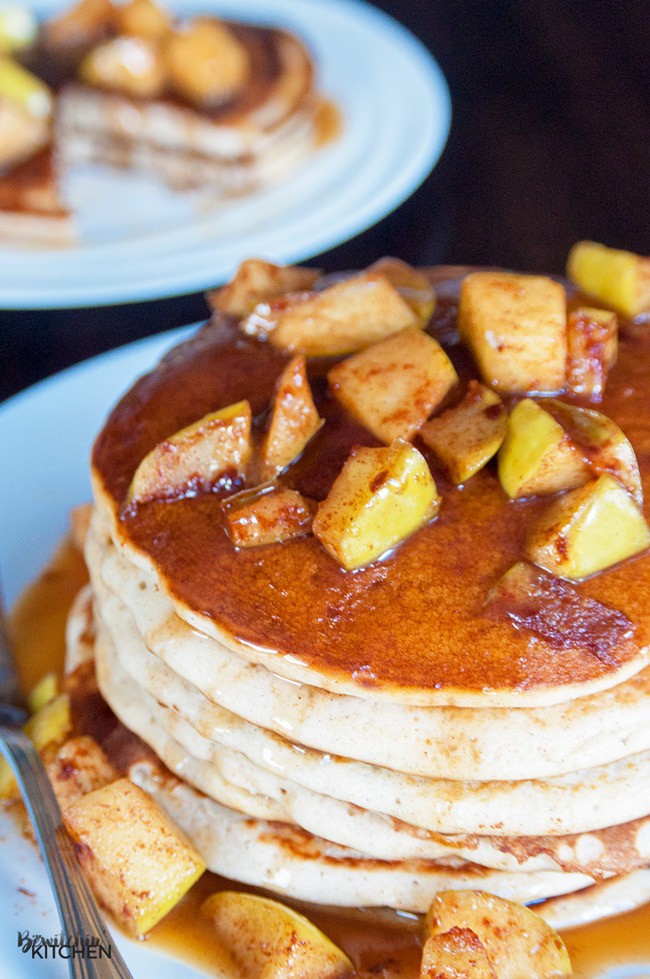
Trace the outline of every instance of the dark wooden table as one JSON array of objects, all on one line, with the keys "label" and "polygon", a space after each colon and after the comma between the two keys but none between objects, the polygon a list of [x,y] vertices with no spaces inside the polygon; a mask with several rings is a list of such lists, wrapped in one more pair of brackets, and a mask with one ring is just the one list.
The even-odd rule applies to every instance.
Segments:
[{"label": "dark wooden table", "polygon": [[[438,59],[449,82],[453,100],[452,134],[439,166],[410,199],[377,226],[315,259],[325,270],[360,267],[382,254],[396,254],[413,263],[459,262],[502,265],[523,270],[561,272],[569,246],[576,238],[590,238],[649,254],[648,217],[650,213],[650,31],[647,5],[641,0],[592,0],[583,4],[569,0],[378,0],[377,5],[397,17],[420,37]],[[0,312],[0,398],[4,398],[55,370],[127,341],[203,318],[207,310],[200,294],[161,301],[90,310],[39,312]]]}]

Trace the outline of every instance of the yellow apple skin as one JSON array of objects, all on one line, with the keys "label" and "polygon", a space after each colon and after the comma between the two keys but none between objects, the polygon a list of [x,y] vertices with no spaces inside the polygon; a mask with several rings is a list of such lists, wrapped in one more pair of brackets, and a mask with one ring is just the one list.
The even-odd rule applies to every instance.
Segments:
[{"label": "yellow apple skin", "polygon": [[20,50],[28,46],[35,40],[38,29],[38,24],[33,12],[21,4],[3,6],[0,10],[0,53],[9,53]]},{"label": "yellow apple skin", "polygon": [[226,891],[213,894],[203,903],[201,911],[213,924],[217,938],[231,954],[241,979],[350,979],[356,974],[348,957],[305,917],[274,900],[252,894]]},{"label": "yellow apple skin", "polygon": [[329,386],[336,399],[360,422],[382,442],[389,444],[396,439],[412,439],[432,412],[438,407],[459,378],[447,354],[436,340],[418,328],[409,328],[385,339],[337,364],[328,374]]},{"label": "yellow apple skin", "polygon": [[467,392],[462,402],[435,418],[425,423],[420,430],[419,435],[445,465],[453,481],[458,485],[464,483],[486,465],[499,449],[506,435],[508,416],[499,396],[484,385],[473,380],[468,383]]},{"label": "yellow apple skin", "polygon": [[567,351],[566,324],[566,297],[564,288],[549,278],[501,272],[475,272],[466,276],[462,283],[458,319],[461,336],[472,352],[485,382],[501,394],[560,392],[565,386]]},{"label": "yellow apple skin", "polygon": [[122,927],[135,938],[144,935],[173,908],[206,868],[202,858],[154,800],[127,779],[123,778],[86,794],[65,809],[63,817],[66,828],[76,844],[79,860],[99,901],[113,914]]},{"label": "yellow apple skin", "polygon": [[250,493],[246,491],[229,498],[224,506],[226,531],[236,547],[254,547],[276,543],[281,543],[310,533],[313,519],[313,511],[311,505],[296,491],[285,487],[270,492]]},{"label": "yellow apple skin", "polygon": [[650,309],[650,259],[624,250],[614,249],[592,241],[581,241],[574,245],[567,260],[567,277],[584,292],[593,297],[599,302],[629,318],[633,318]]},{"label": "yellow apple skin", "polygon": [[568,355],[567,368],[567,390],[571,393],[598,403],[602,398],[609,372],[616,361],[618,349],[618,321],[615,312],[589,307],[582,307],[571,312],[568,317],[567,330]]},{"label": "yellow apple skin", "polygon": [[548,979],[570,975],[572,971],[569,956],[562,939],[542,918],[529,908],[481,891],[440,891],[434,898],[426,918],[425,931],[426,936],[442,934],[455,927],[466,928],[474,932],[485,949],[497,979]]},{"label": "yellow apple skin", "polygon": [[440,501],[435,482],[421,453],[408,443],[397,441],[390,446],[377,448],[358,447],[352,451],[325,500],[320,504],[312,529],[328,552],[347,570],[365,566],[414,532],[438,513]]},{"label": "yellow apple skin", "polygon": [[[70,699],[68,693],[62,693],[49,701],[30,717],[24,726],[23,730],[41,753],[51,746],[59,744],[66,738],[71,729]],[[0,799],[14,798],[18,797],[19,790],[10,768],[5,759],[0,758]]]},{"label": "yellow apple skin", "polygon": [[241,327],[245,334],[264,340],[268,339],[273,346],[293,352],[303,352],[307,357],[336,356],[360,350],[390,335],[409,327],[416,327],[420,324],[417,316],[385,275],[363,273],[344,280],[317,292],[304,292],[290,293],[279,299],[260,303],[249,317],[242,321]]},{"label": "yellow apple skin", "polygon": [[601,412],[565,403],[556,399],[549,399],[545,404],[546,409],[560,423],[571,439],[596,472],[610,471],[632,496],[639,507],[643,507],[643,491],[639,467],[633,447],[618,425]]},{"label": "yellow apple skin", "polygon": [[301,454],[306,445],[324,424],[315,407],[307,374],[304,355],[296,355],[289,362],[279,378],[274,398],[269,429],[264,441],[261,452],[261,481],[272,480]]},{"label": "yellow apple skin", "polygon": [[447,932],[430,935],[424,945],[420,971],[420,979],[499,979],[492,966],[485,948],[479,938],[471,929],[453,926]]},{"label": "yellow apple skin", "polygon": [[436,299],[435,290],[424,273],[414,268],[400,259],[385,256],[368,267],[368,273],[378,273],[386,276],[417,315],[422,325],[426,327],[436,307]]},{"label": "yellow apple skin", "polygon": [[526,557],[534,563],[556,575],[573,580],[582,580],[641,552],[650,547],[650,532],[642,512],[629,494],[613,476],[606,473],[584,486],[566,493],[551,504],[531,529],[526,546]]},{"label": "yellow apple skin", "polygon": [[257,305],[263,302],[267,303],[288,293],[309,291],[321,274],[320,270],[295,266],[279,266],[260,259],[249,259],[242,262],[232,280],[221,288],[207,293],[206,298],[211,308],[240,319],[251,314]]},{"label": "yellow apple skin", "polygon": [[530,399],[524,399],[517,404],[509,416],[506,436],[498,454],[498,474],[503,489],[511,499],[550,494],[584,485],[591,476],[591,471],[582,454],[563,428],[541,404]]},{"label": "yellow apple skin", "polygon": [[61,692],[59,678],[56,673],[52,672],[44,675],[30,691],[28,695],[28,707],[31,714],[35,714]]},{"label": "yellow apple skin", "polygon": [[252,453],[251,428],[252,415],[249,401],[242,401],[207,415],[158,444],[141,462],[133,478],[128,497],[128,503],[140,503],[152,500],[177,499],[189,493],[208,490],[226,475],[233,478],[243,478]]},{"label": "yellow apple skin", "polygon": [[52,112],[52,96],[50,90],[41,80],[14,61],[0,54],[0,97],[15,103],[19,106],[30,116],[37,119],[48,119]]}]

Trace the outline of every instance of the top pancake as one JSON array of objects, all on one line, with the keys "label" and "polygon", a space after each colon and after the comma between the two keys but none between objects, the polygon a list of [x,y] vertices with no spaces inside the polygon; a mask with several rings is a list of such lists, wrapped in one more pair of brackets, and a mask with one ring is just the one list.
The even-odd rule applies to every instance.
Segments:
[{"label": "top pancake", "polygon": [[[233,321],[216,316],[196,337],[176,349],[150,374],[140,380],[112,412],[93,449],[93,474],[97,501],[112,519],[115,542],[138,563],[153,569],[180,616],[250,660],[263,663],[277,674],[332,691],[413,704],[512,705],[530,706],[557,703],[611,686],[639,670],[647,662],[650,631],[650,556],[642,556],[577,586],[579,592],[625,614],[634,627],[632,636],[612,635],[595,619],[574,635],[566,623],[542,636],[484,613],[485,597],[498,578],[522,556],[524,536],[545,500],[508,501],[490,465],[460,489],[449,484],[431,456],[427,456],[444,500],[439,518],[413,535],[384,559],[358,572],[344,572],[314,537],[237,552],[224,532],[218,495],[212,493],[170,502],[153,502],[122,510],[129,484],[140,461],[157,443],[208,412],[248,397],[255,416],[266,410],[287,356],[265,344],[243,337]],[[314,398],[326,424],[282,481],[315,498],[323,499],[353,445],[378,443],[328,395],[324,374],[332,361],[309,364]],[[647,494],[650,488],[650,423],[646,422],[650,380],[650,355],[643,340],[622,337],[617,365],[610,375],[601,410],[623,428],[636,450]],[[437,335],[452,337],[458,279],[446,281],[430,330]],[[454,345],[448,350],[461,376],[478,376],[461,349]]]}]

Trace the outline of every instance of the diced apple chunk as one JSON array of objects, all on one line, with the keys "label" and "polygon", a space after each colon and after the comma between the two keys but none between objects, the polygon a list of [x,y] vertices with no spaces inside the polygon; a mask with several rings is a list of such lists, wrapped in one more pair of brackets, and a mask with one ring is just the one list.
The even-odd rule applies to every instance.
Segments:
[{"label": "diced apple chunk", "polygon": [[529,908],[481,891],[440,891],[434,898],[426,918],[426,936],[445,934],[455,927],[470,929],[475,934],[486,951],[490,963],[498,979],[548,979],[570,975],[572,971],[569,957],[563,941],[550,925]]},{"label": "diced apple chunk", "polygon": [[227,503],[225,521],[228,535],[236,547],[253,547],[275,543],[280,543],[310,533],[313,519],[313,510],[307,501],[295,490],[283,488],[273,491],[254,494],[245,492],[229,499]]},{"label": "diced apple chunk", "polygon": [[517,404],[509,416],[507,433],[498,455],[498,473],[503,490],[512,498],[551,494],[583,485],[590,479],[592,472],[581,452],[559,422],[540,404],[530,399],[524,399]]},{"label": "diced apple chunk", "polygon": [[428,323],[435,309],[436,303],[436,297],[434,288],[425,274],[397,258],[387,257],[378,260],[367,268],[367,272],[371,274],[378,273],[384,275],[397,289],[400,294],[412,308],[424,326]]},{"label": "diced apple chunk", "polygon": [[569,314],[567,328],[568,357],[567,364],[567,390],[573,394],[589,398],[593,401],[601,401],[609,371],[616,361],[618,346],[618,323],[616,315],[609,311],[586,307],[582,307]]},{"label": "diced apple chunk", "polygon": [[482,468],[497,452],[505,438],[508,416],[499,396],[482,384],[471,379],[464,399],[458,405],[446,411],[440,416],[425,423],[420,430],[419,435],[445,465],[455,483],[459,485],[465,482]]},{"label": "diced apple chunk", "polygon": [[51,672],[44,675],[30,691],[28,697],[28,707],[31,714],[35,714],[48,703],[53,700],[61,692],[60,687],[60,681],[58,676],[55,672]]},{"label": "diced apple chunk", "polygon": [[46,766],[47,773],[62,811],[88,793],[116,781],[120,776],[101,748],[92,737],[82,736],[66,740],[53,755],[47,759]]},{"label": "diced apple chunk", "polygon": [[82,45],[92,46],[110,35],[115,25],[115,8],[110,0],[82,0],[77,4],[45,22],[43,29],[46,44],[55,48]]},{"label": "diced apple chunk", "polygon": [[556,399],[549,399],[545,404],[547,410],[562,426],[583,455],[597,472],[610,471],[632,496],[639,507],[643,507],[643,492],[638,463],[632,445],[618,425],[607,416],[594,410],[571,405]]},{"label": "diced apple chunk", "polygon": [[274,399],[269,429],[263,444],[261,454],[261,477],[263,481],[271,480],[299,456],[308,442],[325,423],[320,419],[314,403],[306,371],[305,357],[297,354],[286,366],[279,379]]},{"label": "diced apple chunk", "polygon": [[265,897],[240,892],[220,892],[212,895],[202,905],[202,912],[213,924],[218,941],[231,953],[241,979],[297,979],[302,976],[311,979],[350,979],[355,973],[349,958],[305,917],[278,902]]},{"label": "diced apple chunk", "polygon": [[561,285],[546,277],[484,271],[468,274],[462,282],[458,319],[461,335],[473,354],[486,383],[501,393],[559,392],[565,385],[567,351],[565,290]]},{"label": "diced apple chunk", "polygon": [[162,93],[166,82],[165,67],[158,47],[154,41],[140,37],[119,36],[106,41],[91,49],[83,60],[79,68],[80,78],[90,85],[115,91],[136,98],[154,98]]},{"label": "diced apple chunk", "polygon": [[358,447],[352,451],[324,501],[320,504],[312,529],[328,552],[348,571],[368,564],[414,532],[438,513],[440,500],[435,483],[422,454],[408,443],[397,441],[390,446],[377,448]]},{"label": "diced apple chunk", "polygon": [[230,99],[246,85],[251,73],[251,57],[248,49],[229,26],[213,17],[196,17],[185,21],[178,27],[174,28],[166,38],[162,50],[166,75],[170,86],[183,97],[208,108],[220,105]]},{"label": "diced apple chunk", "polygon": [[118,34],[146,38],[152,40],[159,41],[171,30],[172,22],[170,15],[152,0],[128,0],[128,2],[115,7],[116,22]]},{"label": "diced apple chunk", "polygon": [[278,300],[260,303],[242,325],[243,332],[261,339],[269,339],[274,346],[294,352],[301,352],[308,356],[332,356],[359,350],[387,336],[410,326],[418,326],[418,318],[408,304],[384,275],[361,274],[350,278],[315,293],[291,293]]},{"label": "diced apple chunk", "polygon": [[526,556],[537,565],[559,576],[573,580],[582,580],[641,552],[650,547],[650,533],[642,512],[622,485],[611,474],[606,473],[584,486],[568,492],[552,504],[532,529],[527,542]]},{"label": "diced apple chunk", "polygon": [[251,409],[248,401],[242,401],[205,416],[157,445],[140,464],[133,478],[129,493],[129,502],[141,503],[152,500],[175,499],[210,489],[223,480],[235,481],[244,475],[252,453],[251,430]]},{"label": "diced apple chunk", "polygon": [[616,249],[591,241],[581,241],[572,247],[567,262],[567,275],[582,291],[627,317],[631,318],[650,310],[650,257],[642,257],[630,252]]},{"label": "diced apple chunk", "polygon": [[204,871],[205,865],[201,857],[153,799],[127,779],[123,778],[89,793],[65,809],[63,814],[65,826],[75,842],[79,859],[92,887],[101,903],[113,914],[120,925],[133,936],[142,936],[169,912]]},{"label": "diced apple chunk", "polygon": [[260,302],[268,302],[286,294],[310,290],[320,275],[320,270],[295,266],[279,266],[260,259],[249,259],[242,262],[232,280],[222,288],[208,292],[206,298],[211,308],[241,319],[250,314]]},{"label": "diced apple chunk", "polygon": [[[52,745],[60,744],[67,736],[71,729],[70,700],[67,693],[62,693],[46,703],[43,707],[28,720],[24,726],[23,730],[41,753]],[[18,787],[8,764],[3,757],[0,761],[0,799],[15,798],[18,794]]]},{"label": "diced apple chunk", "polygon": [[479,938],[470,928],[451,927],[446,933],[430,935],[424,946],[419,979],[499,979],[491,964],[486,950]]},{"label": "diced apple chunk", "polygon": [[437,341],[419,329],[410,328],[385,339],[337,364],[328,374],[330,388],[339,402],[381,441],[389,444],[396,439],[412,439],[429,416],[441,403],[458,378],[450,359]]}]

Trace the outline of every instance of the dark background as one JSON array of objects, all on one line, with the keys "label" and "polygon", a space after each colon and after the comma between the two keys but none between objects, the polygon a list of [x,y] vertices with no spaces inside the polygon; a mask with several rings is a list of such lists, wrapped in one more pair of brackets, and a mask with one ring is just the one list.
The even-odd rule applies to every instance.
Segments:
[{"label": "dark background", "polygon": [[[579,238],[591,238],[648,255],[648,218],[650,211],[650,17],[646,0],[592,0],[588,3],[553,0],[380,0],[375,4],[399,19],[423,40],[437,58],[449,82],[453,103],[452,131],[439,166],[410,199],[378,225],[349,242],[312,260],[326,270],[361,267],[383,254],[395,254],[415,264],[451,263],[494,264],[529,271],[562,272],[569,245]],[[168,300],[91,310],[40,312],[0,312],[0,399],[60,368],[121,343],[206,317],[206,307],[201,294]]]}]

